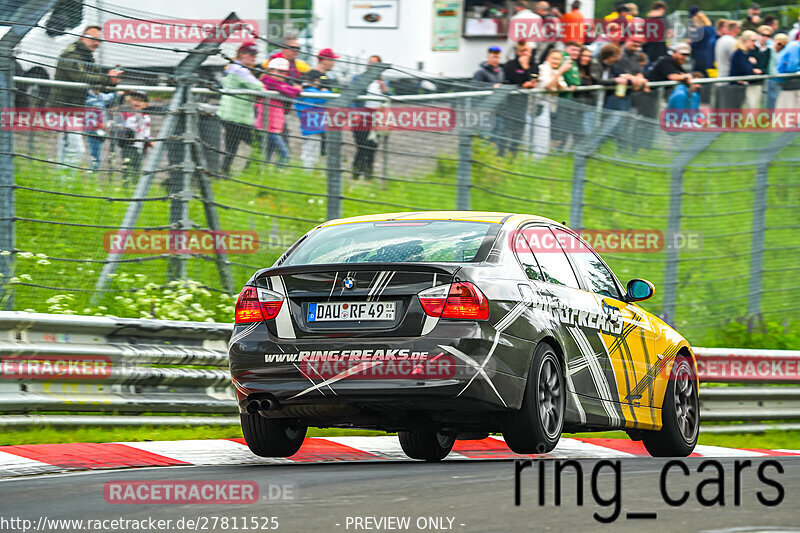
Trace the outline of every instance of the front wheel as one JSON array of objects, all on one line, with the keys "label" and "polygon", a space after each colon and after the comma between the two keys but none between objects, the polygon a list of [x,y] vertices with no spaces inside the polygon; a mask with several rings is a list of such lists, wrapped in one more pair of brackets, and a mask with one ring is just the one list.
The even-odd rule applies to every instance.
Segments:
[{"label": "front wheel", "polygon": [[696,378],[690,360],[684,357],[678,357],[674,363],[665,395],[662,408],[662,428],[658,431],[642,431],[642,439],[645,447],[652,457],[687,457],[693,450],[697,442],[700,422],[699,417],[699,402]]},{"label": "front wheel", "polygon": [[427,431],[416,432],[408,431],[399,431],[398,434],[399,441],[404,452],[409,458],[424,460],[430,462],[437,462],[442,460],[449,454],[453,447],[456,439],[455,435],[444,434],[439,432]]},{"label": "front wheel", "polygon": [[256,413],[254,414],[240,414],[241,424],[245,441],[252,452],[256,455],[264,457],[288,457],[295,454],[301,447],[307,432],[307,427],[294,420],[266,418]]},{"label": "front wheel", "polygon": [[531,364],[521,408],[509,416],[503,432],[504,439],[511,450],[521,454],[544,453],[551,451],[558,443],[563,428],[566,398],[563,373],[561,363],[553,348],[549,344],[543,343],[537,347]]}]

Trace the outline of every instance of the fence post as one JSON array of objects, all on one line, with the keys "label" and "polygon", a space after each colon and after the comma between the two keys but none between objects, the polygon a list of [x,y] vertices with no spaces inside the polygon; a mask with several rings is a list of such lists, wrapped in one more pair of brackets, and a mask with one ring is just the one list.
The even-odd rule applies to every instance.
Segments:
[{"label": "fence post", "polygon": [[463,127],[459,130],[458,141],[457,186],[456,210],[470,210],[471,204],[471,195],[472,151],[473,133],[469,128]]},{"label": "fence post", "polygon": [[[16,11],[6,14],[7,21],[2,24],[10,26],[0,40],[0,109],[14,107],[14,48],[31,29],[36,26],[56,0],[29,0],[17,3]],[[14,252],[15,248],[15,186],[13,132],[0,128],[0,251]],[[0,305],[10,309],[14,307],[13,291],[7,284],[14,271],[14,253],[7,255],[0,255]]]},{"label": "fence post", "polygon": [[[184,231],[193,229],[193,223],[189,216],[189,202],[193,197],[192,184],[196,169],[195,162],[192,153],[195,133],[194,128],[190,127],[188,117],[196,112],[191,91],[193,84],[188,84],[185,90],[184,105],[180,111],[183,115],[183,119],[185,126],[181,136],[183,155],[180,192],[170,196],[170,229]],[[187,254],[179,254],[170,257],[167,277],[171,281],[187,278]]]},{"label": "fence post", "polygon": [[[15,248],[15,189],[13,132],[6,129],[0,129],[0,251],[14,252]],[[13,45],[2,38],[0,42],[0,110],[13,107],[13,90],[14,85],[13,76]],[[14,253],[6,255],[0,255],[0,306],[13,310],[14,303],[12,286],[8,285],[8,279],[13,276],[14,258]]]},{"label": "fence post", "polygon": [[679,261],[679,250],[674,245],[679,234],[681,225],[682,211],[683,180],[685,168],[694,157],[712,144],[720,134],[716,133],[697,135],[695,142],[686,142],[686,149],[673,160],[671,171],[670,200],[668,215],[667,233],[665,237],[666,253],[666,260],[664,285],[663,319],[668,322],[674,323],[676,302],[678,265]]},{"label": "fence post", "polygon": [[[330,130],[324,134],[328,152],[327,161],[328,168],[327,175],[328,179],[327,194],[327,220],[341,218],[342,185],[342,168],[343,164],[342,155],[343,134],[342,130]],[[367,87],[380,76],[380,74],[391,65],[382,63],[369,64],[366,71],[358,76],[355,80],[342,90],[340,97],[334,100],[329,100],[326,104],[327,108],[332,103],[339,107],[349,107],[355,102],[358,96],[366,92]]]},{"label": "fence post", "polygon": [[749,284],[748,315],[753,316],[758,315],[761,311],[762,276],[763,272],[764,237],[766,221],[767,195],[770,163],[782,149],[792,143],[799,133],[789,132],[781,135],[759,154],[754,193],[754,203],[752,227],[752,237],[751,256],[749,276]]},{"label": "fence post", "polygon": [[569,222],[570,220],[570,227],[576,230],[583,229],[583,213],[584,197],[586,181],[586,172],[588,161],[588,154],[582,150],[581,152],[575,151],[573,158],[573,179]]}]

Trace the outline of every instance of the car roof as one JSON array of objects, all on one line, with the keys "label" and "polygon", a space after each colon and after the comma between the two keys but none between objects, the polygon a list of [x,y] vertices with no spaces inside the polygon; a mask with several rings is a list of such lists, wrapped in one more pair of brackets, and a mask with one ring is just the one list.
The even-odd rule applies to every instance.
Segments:
[{"label": "car roof", "polygon": [[318,226],[318,228],[352,223],[369,222],[379,222],[395,220],[446,220],[517,224],[527,221],[533,221],[559,224],[550,219],[536,215],[481,211],[415,211],[410,212],[384,213],[337,219],[328,221]]}]

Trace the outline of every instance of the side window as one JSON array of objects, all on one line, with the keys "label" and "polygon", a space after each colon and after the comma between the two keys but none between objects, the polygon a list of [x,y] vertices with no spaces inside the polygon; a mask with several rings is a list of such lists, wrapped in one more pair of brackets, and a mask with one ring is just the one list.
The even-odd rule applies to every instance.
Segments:
[{"label": "side window", "polygon": [[[587,244],[583,241],[579,241],[580,244],[570,251],[570,257],[572,258],[585,282],[588,290],[597,294],[621,300],[621,295],[616,284],[612,273]],[[564,235],[572,239],[576,239],[572,235],[555,228],[556,235]]]},{"label": "side window", "polygon": [[514,243],[514,251],[523,267],[528,278],[535,281],[544,281],[539,265],[530,247],[523,231],[518,231],[515,236]]},{"label": "side window", "polygon": [[574,272],[561,246],[550,229],[543,227],[526,229],[526,235],[531,249],[540,267],[544,277],[544,281],[577,289],[581,288]]}]

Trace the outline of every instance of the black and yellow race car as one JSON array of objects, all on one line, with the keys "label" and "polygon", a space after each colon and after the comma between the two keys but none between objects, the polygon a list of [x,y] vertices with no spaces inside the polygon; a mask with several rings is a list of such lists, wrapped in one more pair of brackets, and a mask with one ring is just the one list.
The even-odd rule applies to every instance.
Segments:
[{"label": "black and yellow race car", "polygon": [[235,325],[229,344],[230,368],[237,394],[244,437],[253,453],[263,456],[290,456],[300,448],[308,426],[376,429],[396,432],[407,456],[436,462],[447,456],[456,440],[501,431],[508,446],[517,453],[544,453],[555,447],[563,431],[623,429],[655,456],[686,456],[692,452],[698,438],[699,412],[695,359],[690,345],[674,329],[636,304],[653,296],[653,284],[637,278],[623,286],[596,252],[575,232],[552,220],[532,215],[464,211],[395,213],[340,219],[323,223],[298,240],[272,267],[258,270],[243,288],[236,306]]}]

